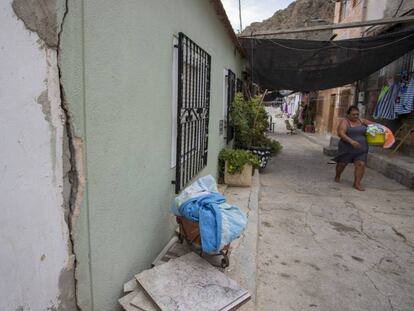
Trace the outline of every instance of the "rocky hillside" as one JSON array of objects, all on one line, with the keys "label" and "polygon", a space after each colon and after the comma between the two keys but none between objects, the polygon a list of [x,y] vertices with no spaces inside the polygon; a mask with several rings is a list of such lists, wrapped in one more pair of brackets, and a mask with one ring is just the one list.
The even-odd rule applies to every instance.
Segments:
[{"label": "rocky hillside", "polygon": [[[266,31],[275,31],[284,29],[313,26],[327,24],[321,21],[324,20],[332,24],[334,15],[334,9],[335,5],[333,1],[329,0],[297,0],[290,4],[286,9],[275,12],[273,16],[261,22],[256,22],[245,28],[242,34],[247,35],[251,34],[252,31],[257,32]],[[316,32],[292,34],[280,35],[276,38],[295,39],[322,40],[328,40],[332,35],[332,31],[325,31],[321,32]]]}]

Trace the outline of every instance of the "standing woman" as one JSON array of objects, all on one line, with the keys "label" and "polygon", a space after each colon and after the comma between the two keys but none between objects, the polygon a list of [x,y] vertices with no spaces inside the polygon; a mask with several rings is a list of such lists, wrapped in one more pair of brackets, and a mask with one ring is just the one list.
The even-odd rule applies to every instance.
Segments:
[{"label": "standing woman", "polygon": [[367,125],[373,123],[371,121],[359,118],[359,110],[357,106],[350,106],[347,112],[347,117],[340,122],[337,132],[340,139],[338,147],[338,156],[332,159],[337,162],[336,167],[336,172],[335,181],[340,182],[341,175],[345,168],[350,163],[354,163],[355,169],[355,174],[353,187],[360,191],[366,190],[360,185],[364,174],[368,155],[368,145],[366,135]]}]

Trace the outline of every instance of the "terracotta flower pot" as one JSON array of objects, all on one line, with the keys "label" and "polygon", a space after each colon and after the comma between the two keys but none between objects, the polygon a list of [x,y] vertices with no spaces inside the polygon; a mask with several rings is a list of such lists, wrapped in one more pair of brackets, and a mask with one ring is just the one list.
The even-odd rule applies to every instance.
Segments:
[{"label": "terracotta flower pot", "polygon": [[315,129],[314,125],[306,125],[305,128],[305,132],[312,133],[316,132],[315,131]]}]

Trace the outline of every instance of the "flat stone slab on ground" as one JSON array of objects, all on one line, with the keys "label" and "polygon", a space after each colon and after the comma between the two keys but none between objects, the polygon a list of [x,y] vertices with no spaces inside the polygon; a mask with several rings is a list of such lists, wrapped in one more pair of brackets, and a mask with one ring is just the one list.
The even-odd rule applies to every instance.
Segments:
[{"label": "flat stone slab on ground", "polygon": [[250,298],[250,294],[227,276],[213,267],[206,261],[193,253],[188,254],[136,275],[138,281],[161,310],[228,310],[233,307],[235,302],[238,304],[242,303]]},{"label": "flat stone slab on ground", "polygon": [[143,287],[139,286],[136,294],[130,302],[130,304],[134,306],[139,308],[139,310],[150,311],[155,311],[159,310],[148,295],[147,294],[142,288]]},{"label": "flat stone slab on ground", "polygon": [[142,311],[142,310],[130,304],[130,303],[134,297],[138,294],[138,291],[133,291],[128,294],[120,298],[118,301],[125,311]]}]

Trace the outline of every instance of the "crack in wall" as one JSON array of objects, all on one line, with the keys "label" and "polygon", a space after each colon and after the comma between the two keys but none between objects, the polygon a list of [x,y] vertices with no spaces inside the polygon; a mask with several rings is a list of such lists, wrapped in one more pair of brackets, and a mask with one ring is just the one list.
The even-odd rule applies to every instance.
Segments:
[{"label": "crack in wall", "polygon": [[[85,179],[83,172],[83,140],[75,135],[75,131],[73,125],[62,81],[62,70],[60,65],[61,61],[61,38],[65,20],[69,11],[68,6],[68,0],[64,0],[64,12],[57,37],[57,55],[58,59],[57,64],[59,79],[61,106],[62,111],[64,115],[64,139],[63,144],[64,156],[64,172],[63,189],[65,205],[65,219],[67,223],[69,231],[69,250],[72,255],[73,263],[72,269],[68,271],[68,277],[72,278],[74,285],[74,291],[73,295],[75,300],[75,306],[71,309],[81,310],[77,300],[77,280],[76,276],[77,260],[75,253],[75,240],[74,231],[77,219],[80,213],[80,207],[83,199]],[[66,278],[61,279],[59,283],[60,287],[65,286],[64,282]]]},{"label": "crack in wall", "polygon": [[[67,244],[69,260],[66,267],[62,269],[59,279],[59,287],[58,306],[52,305],[47,309],[54,310],[79,310],[77,298],[77,283],[76,276],[77,260],[75,254],[75,242],[74,231],[76,220],[80,213],[80,208],[83,197],[84,190],[83,149],[83,142],[81,138],[75,136],[71,118],[62,83],[62,74],[60,66],[61,50],[61,37],[64,23],[68,13],[68,0],[13,0],[11,5],[17,18],[22,21],[25,26],[28,30],[37,34],[39,38],[38,42],[42,48],[56,50],[57,56],[57,61],[56,68],[59,80],[60,98],[60,106],[63,116],[63,160],[63,201],[64,217],[69,230],[68,245]],[[39,96],[38,101],[42,106],[42,110],[47,121],[51,123],[50,110],[50,103],[48,99],[48,90],[46,90]]]}]

